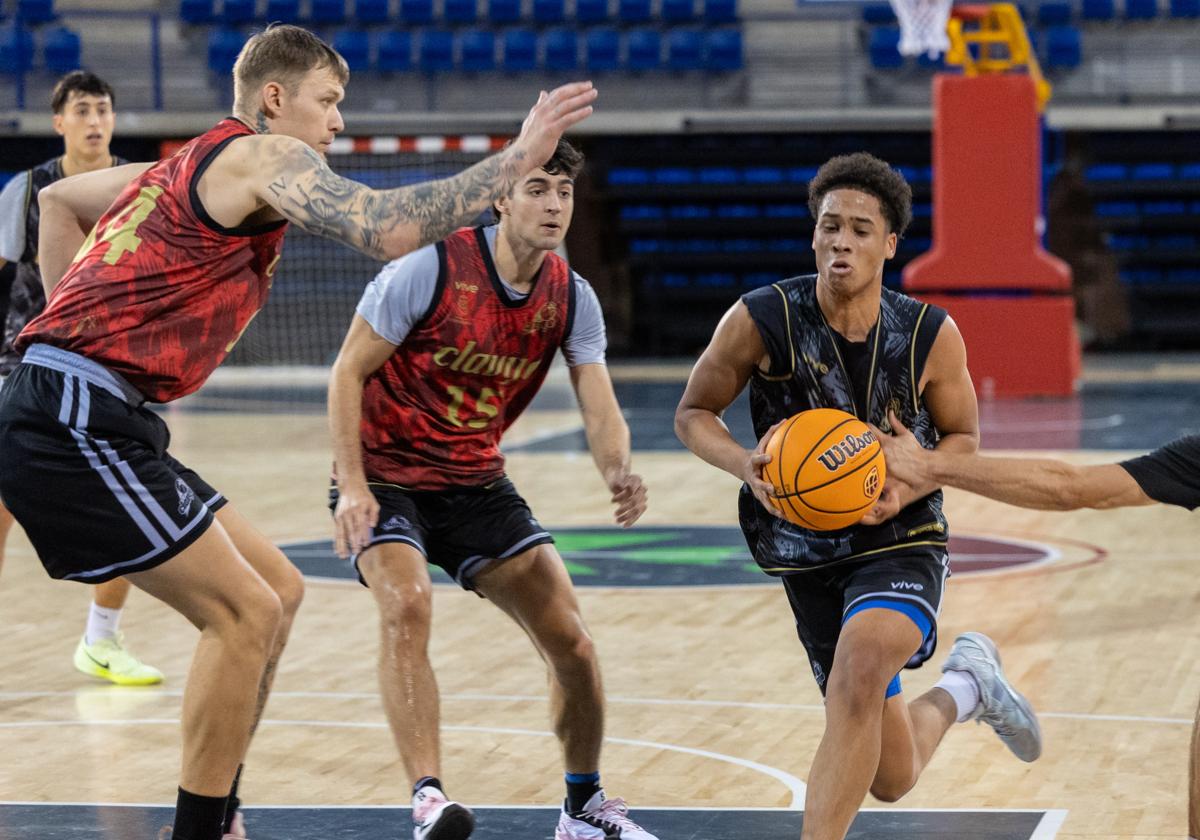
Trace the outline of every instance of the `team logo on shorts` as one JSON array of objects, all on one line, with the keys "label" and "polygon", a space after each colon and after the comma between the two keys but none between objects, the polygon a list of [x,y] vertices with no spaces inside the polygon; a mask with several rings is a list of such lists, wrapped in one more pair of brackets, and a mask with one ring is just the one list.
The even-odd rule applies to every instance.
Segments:
[{"label": "team logo on shorts", "polygon": [[195,494],[191,487],[180,478],[176,478],[175,489],[177,493],[179,502],[178,507],[178,512],[181,517],[187,515],[195,498]]},{"label": "team logo on shorts", "polygon": [[411,522],[405,517],[398,515],[393,515],[385,522],[380,526],[380,530],[384,531],[407,530],[411,529]]},{"label": "team logo on shorts", "polygon": [[874,497],[878,488],[879,482],[879,476],[878,467],[873,466],[864,479],[863,488],[864,495],[870,497]]}]

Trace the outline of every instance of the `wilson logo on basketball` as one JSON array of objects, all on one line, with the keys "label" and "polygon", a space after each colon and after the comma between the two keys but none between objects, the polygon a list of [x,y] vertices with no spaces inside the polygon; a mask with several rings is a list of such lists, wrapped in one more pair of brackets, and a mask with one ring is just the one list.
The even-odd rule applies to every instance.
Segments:
[{"label": "wilson logo on basketball", "polygon": [[871,497],[875,496],[879,488],[879,474],[878,467],[873,466],[864,479],[863,488],[864,495]]},{"label": "wilson logo on basketball", "polygon": [[849,459],[865,449],[876,440],[872,432],[868,430],[860,435],[847,434],[843,440],[835,444],[817,457],[820,462],[829,472],[834,472]]}]

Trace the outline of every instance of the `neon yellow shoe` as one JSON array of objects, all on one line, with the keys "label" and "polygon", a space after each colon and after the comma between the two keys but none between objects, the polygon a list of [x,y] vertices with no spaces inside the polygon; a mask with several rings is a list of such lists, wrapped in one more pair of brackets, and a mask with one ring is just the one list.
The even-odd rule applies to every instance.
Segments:
[{"label": "neon yellow shoe", "polygon": [[152,685],[162,682],[163,674],[157,669],[142,662],[124,646],[124,634],[118,633],[116,637],[102,639],[90,645],[86,641],[86,636],[82,637],[74,653],[74,666],[82,673],[124,686],[139,686]]}]

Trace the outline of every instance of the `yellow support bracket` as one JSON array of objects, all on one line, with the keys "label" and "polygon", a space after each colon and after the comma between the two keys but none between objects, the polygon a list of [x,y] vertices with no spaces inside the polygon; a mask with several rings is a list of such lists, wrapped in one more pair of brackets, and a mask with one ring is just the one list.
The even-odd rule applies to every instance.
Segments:
[{"label": "yellow support bracket", "polygon": [[[1011,3],[993,3],[985,7],[985,13],[978,17],[979,29],[966,29],[963,24],[968,21],[965,16],[953,15],[947,23],[947,32],[951,45],[946,55],[946,64],[962,67],[966,77],[1024,69],[1034,81],[1039,113],[1043,112],[1051,94],[1051,85],[1044,77],[1030,43],[1026,29],[1016,6]],[[972,54],[972,45],[977,47],[977,55]]]}]

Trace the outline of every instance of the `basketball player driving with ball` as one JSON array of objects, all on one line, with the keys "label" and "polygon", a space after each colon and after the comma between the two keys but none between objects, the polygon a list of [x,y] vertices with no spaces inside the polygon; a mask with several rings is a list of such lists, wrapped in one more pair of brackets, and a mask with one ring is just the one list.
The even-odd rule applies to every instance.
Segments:
[{"label": "basketball player driving with ball", "polygon": [[[935,687],[907,704],[902,696],[898,671],[919,666],[933,655],[944,582],[949,573],[948,534],[940,489],[930,488],[919,496],[899,481],[888,481],[877,503],[857,525],[830,532],[814,532],[784,520],[770,500],[781,492],[764,479],[765,449],[775,426],[801,410],[837,408],[886,430],[889,410],[897,414],[924,447],[971,454],[978,446],[977,406],[959,331],[946,312],[882,287],[883,268],[911,219],[911,189],[902,176],[882,160],[862,152],[828,160],[809,184],[809,209],[817,224],[812,238],[818,274],[791,278],[747,293],[727,311],[692,372],[676,414],[675,430],[685,445],[704,460],[744,480],[738,504],[741,525],[754,559],[767,574],[780,576],[818,684],[826,699],[826,728],[810,772],[803,824],[803,840],[843,840],[866,793],[893,803],[911,789],[952,723],[977,719],[990,724],[1017,758],[1033,762],[1041,753],[1041,733],[1031,706],[1006,682],[994,643],[978,632],[958,636]],[[720,417],[749,382],[753,426],[761,442],[749,451],[734,439]]]}]

